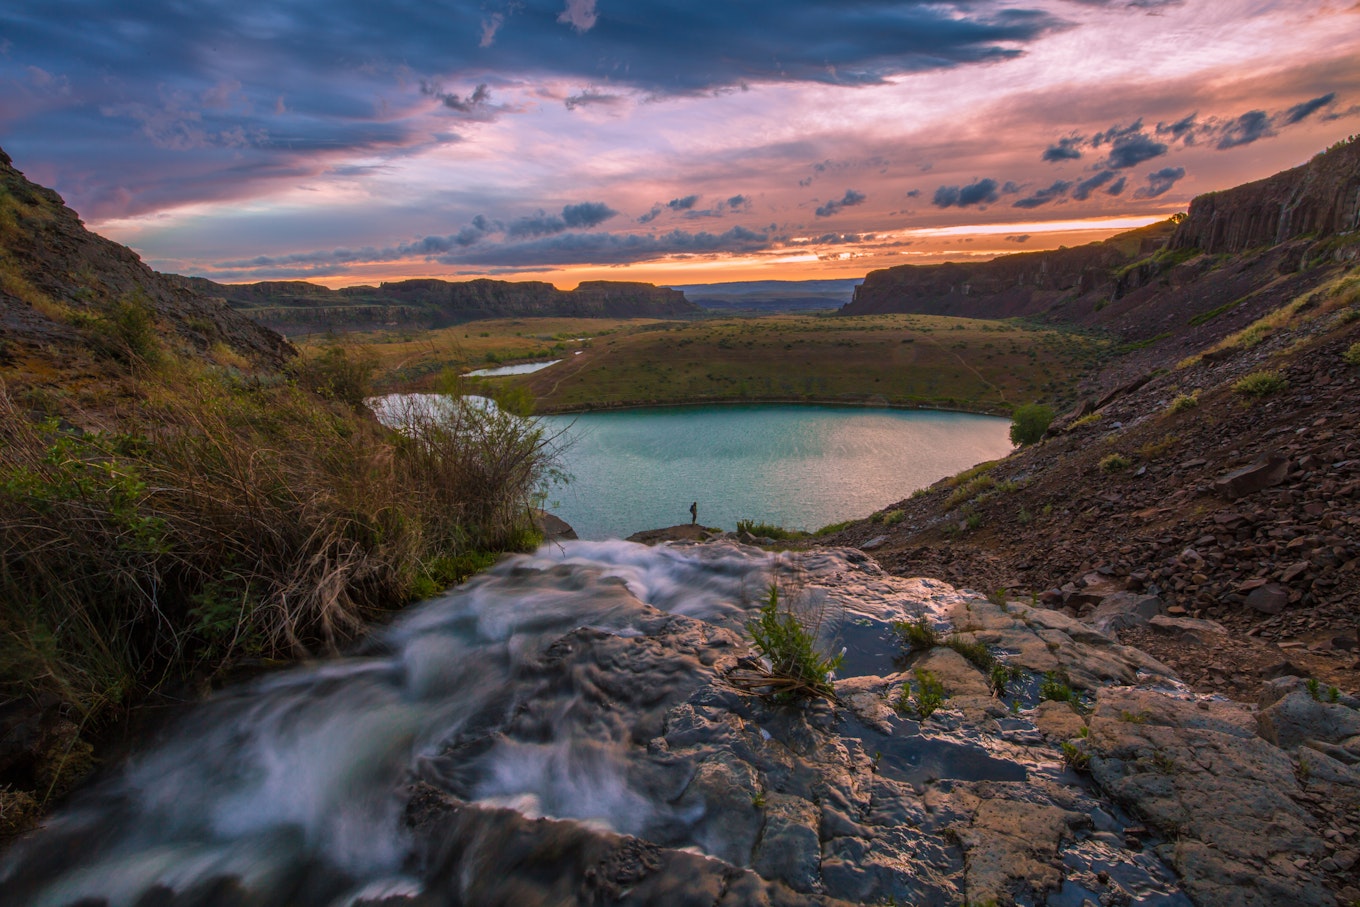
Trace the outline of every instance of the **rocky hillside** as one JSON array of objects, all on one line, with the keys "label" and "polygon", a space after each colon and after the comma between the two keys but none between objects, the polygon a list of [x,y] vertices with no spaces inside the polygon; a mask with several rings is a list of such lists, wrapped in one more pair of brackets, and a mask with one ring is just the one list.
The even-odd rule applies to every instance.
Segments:
[{"label": "rocky hillside", "polygon": [[[1169,323],[1158,303],[1174,298],[1175,310],[1190,319],[1211,313],[1272,283],[1278,274],[1292,274],[1325,259],[1336,263],[1355,262],[1358,250],[1351,235],[1360,225],[1360,141],[1352,139],[1316,156],[1311,162],[1260,181],[1194,198],[1188,215],[1081,247],[1005,256],[986,262],[897,267],[870,273],[841,314],[852,315],[891,312],[941,314],[974,317],[1038,317],[1051,321],[1112,330],[1128,341],[1137,342],[1197,325]],[[1257,268],[1266,249],[1277,249],[1267,268]],[[1194,258],[1193,269],[1179,267]],[[1245,260],[1233,257],[1251,250]]]},{"label": "rocky hillside", "polygon": [[63,351],[73,365],[100,324],[122,304],[144,309],[154,320],[156,329],[186,348],[205,354],[217,347],[257,365],[276,366],[293,353],[284,339],[235,312],[223,302],[200,294],[146,267],[133,251],[88,231],[56,192],[29,182],[0,149],[0,326],[4,326],[0,362],[11,370],[6,378],[42,376],[52,367],[51,351]]},{"label": "rocky hillside", "polygon": [[[834,540],[867,547],[896,573],[937,576],[983,590],[1008,588],[1112,630],[1177,668],[1196,688],[1251,699],[1264,680],[1281,673],[1317,677],[1351,690],[1360,683],[1360,346],[1360,236],[1353,232],[1306,236],[1230,254],[1183,249],[1158,274],[1102,309],[1099,317],[1126,336],[1139,337],[1088,383],[1086,402],[1057,421],[1044,442],[925,490],[846,530]],[[1296,212],[1308,187],[1353,185],[1360,181],[1360,146],[1353,142],[1295,171],[1199,202],[1177,236],[1244,236],[1263,199],[1293,194]],[[1344,169],[1327,177],[1318,162],[1330,162]]]},{"label": "rocky hillside", "polygon": [[1009,255],[983,262],[906,265],[871,272],[856,289],[852,301],[839,310],[842,315],[913,313],[985,318],[1037,316],[1070,299],[1093,294],[1111,295],[1121,268],[1161,250],[1176,227],[1171,220],[1117,236],[1106,241],[1073,248]]},{"label": "rocky hillside", "polygon": [[459,282],[430,279],[416,279],[333,290],[303,281],[220,284],[201,278],[176,277],[182,285],[223,300],[260,322],[292,334],[325,330],[363,330],[389,324],[403,324],[434,328],[480,319],[510,317],[673,317],[699,313],[703,310],[688,301],[682,291],[636,282],[588,281],[567,292],[547,283],[530,281],[514,282],[483,279]]}]

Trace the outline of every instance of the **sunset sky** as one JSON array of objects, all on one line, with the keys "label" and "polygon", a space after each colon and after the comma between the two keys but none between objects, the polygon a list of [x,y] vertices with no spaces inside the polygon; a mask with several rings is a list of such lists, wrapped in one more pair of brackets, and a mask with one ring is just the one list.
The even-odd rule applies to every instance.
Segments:
[{"label": "sunset sky", "polygon": [[1360,129],[1360,4],[1352,0],[964,0],[926,3],[909,0],[562,0],[254,2],[9,0],[0,9],[0,144],[31,179],[56,188],[94,230],[132,246],[156,269],[230,282],[302,278],[335,286],[411,277],[546,279],[568,288],[585,279],[647,280],[662,283],[858,277],[875,268],[1080,244],[1184,210],[1192,197],[1292,167]]}]

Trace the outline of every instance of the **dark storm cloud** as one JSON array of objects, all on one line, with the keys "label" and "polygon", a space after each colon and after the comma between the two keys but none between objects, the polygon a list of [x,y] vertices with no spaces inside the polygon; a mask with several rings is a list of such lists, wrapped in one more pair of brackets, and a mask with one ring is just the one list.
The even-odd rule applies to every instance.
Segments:
[{"label": "dark storm cloud", "polygon": [[1056,144],[1049,147],[1042,153],[1042,160],[1052,162],[1080,159],[1082,155],[1080,148],[1083,139],[1078,136],[1069,136],[1058,140]]},{"label": "dark storm cloud", "polygon": [[1121,136],[1115,139],[1104,165],[1113,169],[1123,169],[1131,167],[1165,154],[1169,151],[1169,146],[1154,139],[1146,134],[1140,132],[1132,135]]},{"label": "dark storm cloud", "polygon": [[956,206],[960,208],[993,203],[999,199],[997,180],[985,178],[973,182],[966,186],[940,186],[936,191],[933,198],[933,204],[938,207],[945,208]]},{"label": "dark storm cloud", "polygon": [[570,229],[595,226],[613,217],[618,213],[602,203],[588,203],[564,206],[560,215],[548,215],[541,211],[533,215],[519,218],[509,223],[505,228],[506,235],[510,238],[522,238],[558,234]]},{"label": "dark storm cloud", "polygon": [[[318,147],[336,154],[371,150],[358,127],[394,124],[420,100],[420,85],[452,115],[475,122],[509,113],[490,102],[498,87],[567,78],[579,84],[608,83],[609,92],[589,89],[567,99],[568,107],[612,102],[614,94],[693,95],[766,83],[878,84],[905,73],[1006,59],[1067,24],[1037,7],[1002,11],[990,4],[940,4],[917,0],[803,1],[749,0],[742,4],[682,4],[659,0],[598,4],[591,0],[450,0],[445,3],[373,4],[366,0],[335,0],[318,16],[316,5],[297,0],[142,0],[137,3],[90,3],[86,0],[13,0],[0,6],[0,30],[10,51],[0,55],[0,93],[20,85],[30,96],[23,105],[0,104],[0,129],[13,152],[80,170],[147,170],[166,178],[142,153],[149,146],[181,151],[244,150],[262,170]],[[410,147],[427,137],[414,122],[393,127]],[[88,195],[77,192],[74,204],[88,210]],[[462,85],[445,91],[437,79]]]},{"label": "dark storm cloud", "polygon": [[770,248],[777,240],[768,232],[736,226],[722,232],[672,230],[664,233],[633,234],[566,230],[554,232],[554,223],[573,219],[582,226],[593,226],[613,216],[613,211],[595,202],[565,207],[561,219],[543,215],[513,220],[507,224],[481,215],[455,234],[427,236],[387,247],[341,248],[216,262],[212,276],[228,280],[253,280],[344,273],[357,264],[416,260],[483,269],[530,270],[576,264],[625,264],[670,256],[746,253]]},{"label": "dark storm cloud", "polygon": [[1026,197],[1015,201],[1012,206],[1024,209],[1033,209],[1049,203],[1066,195],[1073,185],[1071,181],[1057,180],[1047,189],[1041,189]]},{"label": "dark storm cloud", "polygon": [[569,96],[564,100],[565,107],[569,110],[573,110],[579,107],[594,106],[612,106],[622,103],[624,99],[622,95],[606,93],[592,89],[587,89],[575,95]]},{"label": "dark storm cloud", "polygon": [[1272,136],[1276,134],[1271,125],[1271,119],[1263,110],[1254,110],[1243,114],[1223,127],[1216,145],[1218,151],[1252,143],[1262,138]]},{"label": "dark storm cloud", "polygon": [[1333,103],[1336,98],[1335,91],[1291,107],[1284,112],[1282,125],[1293,125],[1308,117],[1320,109]]},{"label": "dark storm cloud", "polygon": [[1178,167],[1167,167],[1147,174],[1148,185],[1137,190],[1133,196],[1137,199],[1149,199],[1157,197],[1170,190],[1176,182],[1185,176],[1185,169]]},{"label": "dark storm cloud", "polygon": [[1170,136],[1173,141],[1182,140],[1189,144],[1193,144],[1197,127],[1197,113],[1192,113],[1172,123],[1159,122],[1155,128],[1156,135]]},{"label": "dark storm cloud", "polygon": [[830,200],[815,209],[815,217],[828,217],[836,214],[845,207],[850,207],[859,205],[866,201],[867,196],[853,189],[847,189],[842,198]]},{"label": "dark storm cloud", "polygon": [[478,84],[474,90],[464,97],[452,92],[446,92],[440,87],[427,81],[422,81],[420,87],[421,93],[439,99],[445,108],[463,114],[467,114],[480,119],[491,119],[495,111],[490,103],[491,95],[486,83]]},{"label": "dark storm cloud", "polygon": [[1102,170],[1091,177],[1076,184],[1072,191],[1072,196],[1075,200],[1082,201],[1086,200],[1094,190],[1104,185],[1116,176],[1113,170]]}]

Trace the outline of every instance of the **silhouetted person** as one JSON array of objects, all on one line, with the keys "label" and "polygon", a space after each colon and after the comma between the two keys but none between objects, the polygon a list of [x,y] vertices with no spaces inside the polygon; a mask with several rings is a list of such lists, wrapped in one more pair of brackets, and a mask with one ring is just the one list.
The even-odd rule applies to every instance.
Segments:
[{"label": "silhouetted person", "polygon": [[695,525],[697,522],[697,501],[692,503],[689,509],[691,514],[691,525]]}]

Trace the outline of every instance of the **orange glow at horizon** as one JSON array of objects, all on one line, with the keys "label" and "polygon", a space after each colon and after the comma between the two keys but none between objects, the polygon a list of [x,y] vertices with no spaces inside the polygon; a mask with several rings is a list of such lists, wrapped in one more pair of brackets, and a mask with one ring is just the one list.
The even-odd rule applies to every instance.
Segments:
[{"label": "orange glow at horizon", "polygon": [[[588,281],[642,282],[665,286],[750,281],[792,281],[864,278],[869,271],[904,265],[929,265],[952,261],[985,260],[1011,254],[1044,251],[1102,241],[1123,232],[1166,219],[1160,215],[1111,218],[1093,222],[1074,221],[913,229],[901,232],[901,239],[914,238],[895,248],[856,252],[850,246],[841,252],[826,248],[819,254],[808,249],[781,249],[745,256],[706,256],[618,265],[580,265],[512,273],[460,272],[435,265],[423,269],[411,263],[386,263],[355,267],[345,275],[298,278],[333,289],[417,279],[440,279],[454,282],[488,279],[516,282],[542,281],[566,290]],[[1026,243],[997,242],[1004,235],[1019,235],[1030,234]]]}]

